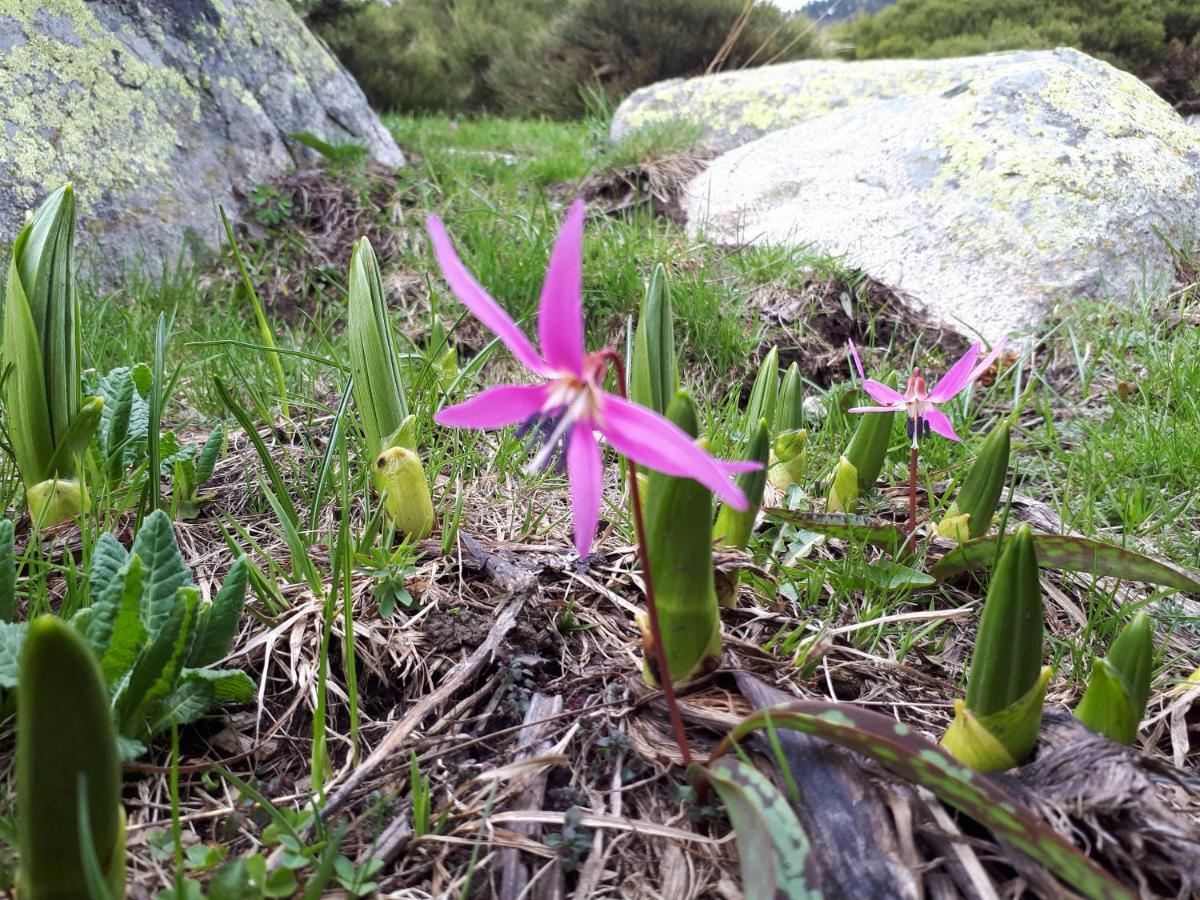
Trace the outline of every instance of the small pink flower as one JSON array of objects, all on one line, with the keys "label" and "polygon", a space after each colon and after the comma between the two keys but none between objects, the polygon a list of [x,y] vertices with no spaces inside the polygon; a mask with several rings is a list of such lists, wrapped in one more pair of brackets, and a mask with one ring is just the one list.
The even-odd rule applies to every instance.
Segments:
[{"label": "small pink flower", "polygon": [[585,353],[582,305],[582,244],[585,204],[578,200],[572,204],[553,248],[542,289],[537,324],[541,355],[503,309],[473,278],[457,255],[441,220],[430,214],[427,223],[437,261],[450,288],[479,321],[492,330],[526,368],[541,380],[536,384],[493,386],[463,403],[440,410],[434,420],[447,427],[490,429],[520,423],[542,441],[528,468],[542,470],[564,450],[573,508],[575,547],[582,556],[588,553],[598,528],[602,494],[603,455],[597,440],[597,432],[616,450],[635,462],[669,475],[695,479],[732,506],[744,511],[748,499],[730,480],[730,475],[758,465],[718,461],[698,446],[686,432],[654,412],[602,389],[609,362],[604,352]]},{"label": "small pink flower", "polygon": [[1002,350],[1005,343],[1002,339],[982,361],[976,362],[982,350],[982,343],[975,343],[966,352],[942,377],[931,390],[927,390],[919,368],[914,368],[904,395],[874,379],[867,379],[855,345],[850,340],[849,350],[864,389],[880,406],[852,407],[849,412],[855,413],[904,411],[908,417],[907,432],[912,441],[912,447],[916,448],[921,437],[928,436],[931,430],[951,440],[960,441],[947,416],[935,407],[952,399],[985,372]]}]

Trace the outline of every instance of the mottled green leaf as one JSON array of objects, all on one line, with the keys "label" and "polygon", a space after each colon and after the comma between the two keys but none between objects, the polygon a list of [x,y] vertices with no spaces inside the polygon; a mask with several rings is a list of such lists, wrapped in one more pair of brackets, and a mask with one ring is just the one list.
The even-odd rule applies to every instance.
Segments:
[{"label": "mottled green leaf", "polygon": [[782,508],[766,508],[763,513],[769,518],[795,525],[806,530],[846,540],[867,543],[893,549],[899,546],[904,536],[900,526],[859,515],[794,511]]},{"label": "mottled green leaf", "polygon": [[909,726],[888,717],[847,703],[795,702],[755,712],[737,725],[712,755],[719,758],[732,744],[758,729],[780,726],[811,734],[871,758],[906,780],[926,787],[948,805],[969,816],[1046,867],[1074,889],[1094,900],[1133,900],[1135,893],[1111,876],[988,777],[965,766]]},{"label": "mottled green leaf", "polygon": [[811,844],[787,800],[767,777],[749,764],[737,759],[723,758],[696,773],[715,789],[725,806],[737,837],[744,893],[747,898],[769,898],[773,900],[818,900],[822,897],[817,874],[811,870]]},{"label": "mottled green leaf", "polygon": [[[1200,593],[1200,576],[1166,561],[1157,559],[1102,541],[1083,537],[1045,534],[1034,534],[1033,538],[1039,566],[1089,574],[1150,583],[1188,592]],[[967,571],[985,568],[994,562],[997,536],[986,536],[967,542],[952,550],[931,568],[930,573],[939,580],[946,580]]]}]

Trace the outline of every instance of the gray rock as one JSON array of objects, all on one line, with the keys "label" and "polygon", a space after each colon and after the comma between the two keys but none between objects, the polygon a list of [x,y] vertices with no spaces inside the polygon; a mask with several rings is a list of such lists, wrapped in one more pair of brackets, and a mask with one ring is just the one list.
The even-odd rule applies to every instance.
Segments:
[{"label": "gray rock", "polygon": [[990,75],[981,72],[955,90],[900,97],[845,109],[768,135],[722,155],[688,186],[684,202],[690,229],[725,244],[807,244],[837,255],[915,298],[936,318],[968,334],[977,332],[990,339],[1034,328],[1057,301],[1083,296],[1124,299],[1141,288],[1173,280],[1173,261],[1156,228],[1174,243],[1200,235],[1200,135],[1136,78],[1081,54],[1061,51],[1007,60]]},{"label": "gray rock", "polygon": [[328,141],[354,140],[365,145],[378,161],[389,166],[403,166],[404,157],[368,105],[356,83],[302,23],[286,0],[55,0],[49,3],[18,0],[0,5],[0,119],[7,139],[0,143],[0,240],[12,240],[27,211],[63,181],[74,181],[80,210],[79,254],[103,275],[140,260],[152,265],[178,257],[187,233],[209,246],[221,240],[217,203],[236,212],[251,188],[294,165],[315,161],[315,154],[289,137],[294,131],[309,131]]}]

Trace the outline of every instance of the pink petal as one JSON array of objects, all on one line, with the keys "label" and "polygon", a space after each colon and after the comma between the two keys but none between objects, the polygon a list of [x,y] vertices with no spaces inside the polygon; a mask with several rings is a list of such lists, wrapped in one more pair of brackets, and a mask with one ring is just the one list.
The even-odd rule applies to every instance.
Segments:
[{"label": "pink petal", "polygon": [[854,413],[881,413],[888,412],[892,413],[900,411],[903,411],[903,407],[883,406],[865,406],[850,408],[847,412]]},{"label": "pink petal", "polygon": [[438,424],[449,427],[480,429],[498,428],[525,421],[541,410],[549,394],[549,384],[534,385],[501,385],[490,388],[460,404],[439,410],[434,417]]},{"label": "pink petal", "polygon": [[455,251],[450,238],[441,220],[436,215],[428,215],[427,225],[437,260],[447,283],[462,303],[507,346],[517,359],[527,368],[538,374],[546,374],[547,367],[526,336],[500,306],[478,283],[468,271]]},{"label": "pink petal", "polygon": [[717,462],[721,469],[730,476],[753,471],[757,471],[762,469],[762,465],[756,461],[747,460],[745,461],[730,461],[717,459]]},{"label": "pink petal", "polygon": [[1007,343],[1007,338],[1002,338],[987,356],[976,365],[969,376],[969,382],[973,382],[981,376],[992,364],[999,355]]},{"label": "pink petal", "polygon": [[862,363],[854,343],[851,339],[848,341],[849,351],[855,367],[860,379],[865,382],[866,378]]},{"label": "pink petal", "polygon": [[955,432],[949,418],[939,410],[930,408],[926,411],[924,417],[932,430],[942,436],[954,441],[960,441],[961,439]]},{"label": "pink petal", "polygon": [[584,331],[582,307],[582,241],[584,221],[584,202],[577,199],[570,207],[551,254],[541,294],[538,318],[538,332],[541,349],[549,365],[557,369],[582,374],[584,351]]},{"label": "pink petal", "polygon": [[955,396],[970,383],[972,370],[981,350],[981,344],[975,343],[964,354],[939,380],[929,392],[928,399],[933,402],[943,403]]},{"label": "pink petal", "polygon": [[902,406],[907,402],[907,398],[901,393],[874,379],[868,379],[863,382],[863,388],[871,398],[882,404],[898,404]]},{"label": "pink petal", "polygon": [[611,394],[604,394],[604,403],[597,426],[615,449],[637,463],[669,475],[691,478],[702,484],[734,508],[740,510],[748,509],[748,499],[730,480],[728,473],[718,461],[697,445],[687,433],[655,412]]},{"label": "pink petal", "polygon": [[567,449],[567,464],[573,511],[573,525],[575,546],[580,556],[586,556],[590,550],[598,528],[602,495],[603,456],[591,428],[584,422],[572,428]]}]

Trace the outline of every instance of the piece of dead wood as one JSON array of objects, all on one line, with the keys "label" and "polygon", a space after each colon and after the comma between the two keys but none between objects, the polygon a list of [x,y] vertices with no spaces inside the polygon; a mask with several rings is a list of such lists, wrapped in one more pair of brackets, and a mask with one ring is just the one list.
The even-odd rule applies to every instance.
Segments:
[{"label": "piece of dead wood", "polygon": [[[561,713],[563,703],[561,695],[547,695],[536,691],[532,696],[524,718],[524,726],[518,735],[514,763],[549,751],[549,744],[546,738],[550,723],[546,720]],[[497,866],[500,876],[499,897],[503,900],[515,900],[523,895],[530,883],[530,870],[517,849],[503,849],[497,855]],[[535,810],[541,808],[545,793],[549,772],[544,769],[527,783],[512,805],[513,809]],[[557,866],[536,882],[529,896],[533,900],[548,900],[563,896],[562,869]],[[540,830],[536,824],[519,823],[511,827],[513,831],[535,839]]]},{"label": "piece of dead wood", "polygon": [[[886,799],[858,756],[813,736],[781,729],[775,734],[802,801],[792,806],[813,847],[811,857],[824,897],[889,900],[900,898],[916,900],[920,893],[914,875],[905,864]],[[768,685],[745,672],[735,673],[740,691],[757,710],[796,700],[795,696]]]}]

